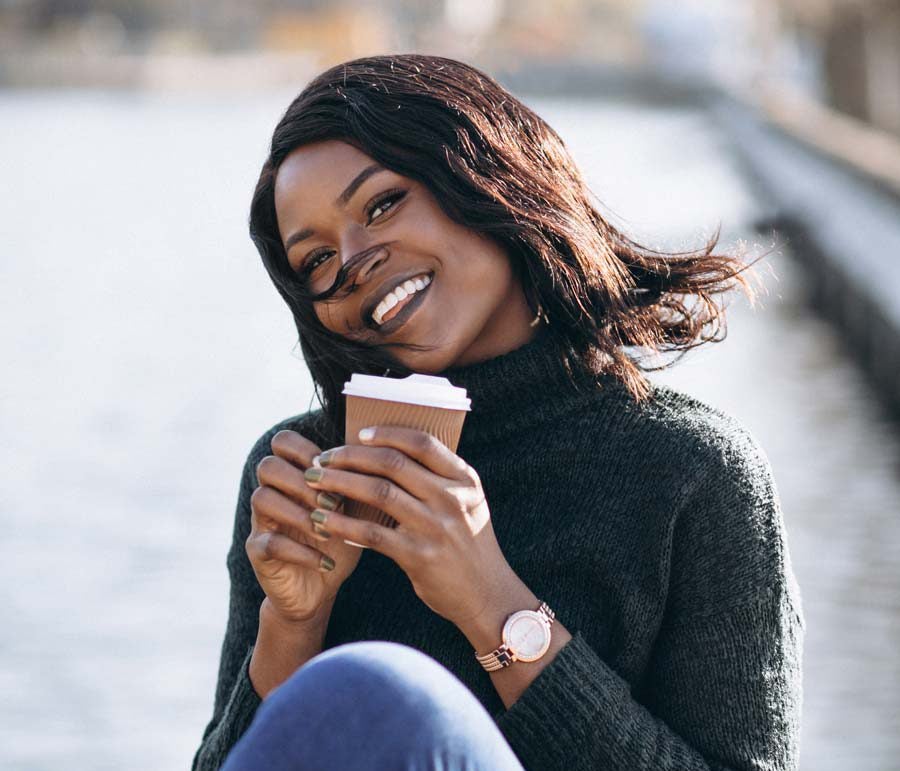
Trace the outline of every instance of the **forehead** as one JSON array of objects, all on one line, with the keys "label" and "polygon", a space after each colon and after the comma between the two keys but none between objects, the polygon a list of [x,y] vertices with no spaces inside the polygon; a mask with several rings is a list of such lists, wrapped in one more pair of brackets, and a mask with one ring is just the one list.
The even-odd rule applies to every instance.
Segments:
[{"label": "forehead", "polygon": [[281,164],[276,176],[274,190],[276,209],[292,209],[301,204],[308,207],[314,207],[321,201],[332,202],[340,193],[357,172],[374,162],[371,157],[349,144],[334,139],[300,147],[290,153]]}]

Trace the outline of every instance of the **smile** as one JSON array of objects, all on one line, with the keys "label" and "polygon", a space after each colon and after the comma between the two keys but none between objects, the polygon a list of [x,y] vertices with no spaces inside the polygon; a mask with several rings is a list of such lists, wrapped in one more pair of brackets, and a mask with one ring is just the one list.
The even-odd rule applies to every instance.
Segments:
[{"label": "smile", "polygon": [[401,282],[385,295],[372,312],[372,319],[379,325],[385,320],[393,316],[414,293],[423,289],[430,283],[431,277],[427,272],[417,276],[413,277]]},{"label": "smile", "polygon": [[376,327],[379,332],[384,335],[389,335],[401,327],[416,311],[422,304],[425,298],[430,292],[434,282],[434,276],[432,275],[431,282],[422,289],[416,291],[411,297],[399,304],[400,310],[380,325]]}]

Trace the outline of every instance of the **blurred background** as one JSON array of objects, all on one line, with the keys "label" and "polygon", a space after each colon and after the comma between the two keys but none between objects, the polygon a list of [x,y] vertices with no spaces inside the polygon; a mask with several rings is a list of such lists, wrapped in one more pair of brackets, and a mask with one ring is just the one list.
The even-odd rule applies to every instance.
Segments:
[{"label": "blurred background", "polygon": [[654,248],[695,248],[720,224],[723,250],[750,243],[755,252],[777,247],[758,269],[765,291],[754,307],[740,293],[731,298],[726,342],[701,347],[650,379],[682,389],[737,416],[762,444],[775,472],[807,623],[801,756],[803,771],[900,769],[900,168],[900,2],[896,0],[714,0],[675,3],[658,0],[453,0],[354,2],[195,0],[0,0],[0,342],[4,360],[0,408],[0,766],[6,770],[187,768],[211,713],[229,592],[225,564],[242,464],[255,439],[273,423],[311,408],[312,388],[289,312],[271,285],[246,231],[250,195],[277,119],[307,80],[330,64],[366,54],[418,51],[464,59],[496,77],[552,124],[564,138],[612,222]]}]

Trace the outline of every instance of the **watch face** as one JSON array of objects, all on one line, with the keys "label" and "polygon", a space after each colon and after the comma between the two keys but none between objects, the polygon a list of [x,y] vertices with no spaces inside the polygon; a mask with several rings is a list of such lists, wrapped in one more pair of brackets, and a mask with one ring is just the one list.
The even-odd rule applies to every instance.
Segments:
[{"label": "watch face", "polygon": [[510,618],[504,631],[504,640],[515,654],[517,660],[532,661],[539,659],[549,648],[550,640],[550,631],[542,620],[540,615],[532,611],[521,611]]}]

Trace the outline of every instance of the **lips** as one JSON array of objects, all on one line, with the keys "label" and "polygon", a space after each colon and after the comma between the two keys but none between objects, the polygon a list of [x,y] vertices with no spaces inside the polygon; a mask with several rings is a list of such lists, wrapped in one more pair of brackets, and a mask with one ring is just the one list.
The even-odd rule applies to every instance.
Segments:
[{"label": "lips", "polygon": [[374,321],[373,314],[375,309],[380,301],[392,290],[409,279],[427,274],[433,277],[433,273],[427,270],[417,269],[385,279],[380,285],[369,294],[362,306],[361,311],[362,318],[364,325],[372,329],[381,329]]},{"label": "lips", "polygon": [[418,309],[426,300],[435,282],[433,280],[424,288],[415,292],[410,300],[404,304],[400,310],[392,317],[376,328],[380,335],[387,337],[393,334],[396,330],[405,325],[407,321]]}]

